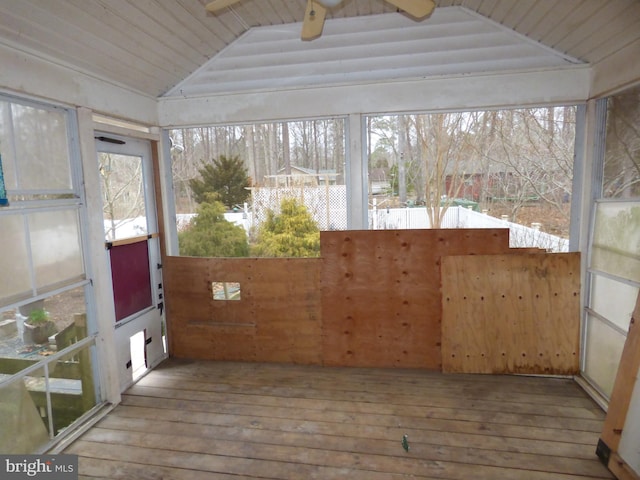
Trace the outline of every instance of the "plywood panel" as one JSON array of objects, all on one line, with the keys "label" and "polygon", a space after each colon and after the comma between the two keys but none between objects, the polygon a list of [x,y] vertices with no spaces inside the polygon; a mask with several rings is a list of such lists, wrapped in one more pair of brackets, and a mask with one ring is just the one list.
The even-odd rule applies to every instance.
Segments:
[{"label": "plywood panel", "polygon": [[[309,364],[321,363],[321,308],[319,286],[321,259],[213,258],[167,257],[164,269],[170,352],[174,357],[221,360],[269,361]],[[214,300],[212,286],[216,282],[236,282],[240,284],[240,300]]]},{"label": "plywood panel", "polygon": [[441,339],[440,260],[442,256],[508,252],[508,229],[466,229],[462,230],[406,230],[321,232],[322,279],[323,355],[325,365],[381,367],[399,367],[441,369],[440,343]]},{"label": "plywood panel", "polygon": [[579,368],[580,280],[580,258],[578,253],[556,254],[530,254],[512,253],[505,255],[455,256],[443,258],[442,267],[443,308],[442,343],[443,370],[447,372],[488,373],[576,374]]},{"label": "plywood panel", "polygon": [[172,345],[174,350],[170,355],[179,358],[244,361],[256,361],[255,334],[256,327],[252,325],[226,325],[211,323],[200,323],[190,322],[185,325],[181,325],[179,334],[174,332]]}]

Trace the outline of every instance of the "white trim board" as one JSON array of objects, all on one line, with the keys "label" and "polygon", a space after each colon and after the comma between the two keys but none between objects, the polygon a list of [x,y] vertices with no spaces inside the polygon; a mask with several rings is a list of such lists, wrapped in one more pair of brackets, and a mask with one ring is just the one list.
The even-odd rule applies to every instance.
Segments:
[{"label": "white trim board", "polygon": [[193,97],[162,97],[158,104],[160,126],[166,128],[170,127],[225,124],[348,115],[353,113],[366,114],[396,112],[415,112],[534,106],[560,104],[582,103],[588,100],[591,74],[589,66],[572,66],[559,69],[513,72],[467,76],[439,77],[424,79],[312,88],[272,90],[248,93],[225,94]]}]

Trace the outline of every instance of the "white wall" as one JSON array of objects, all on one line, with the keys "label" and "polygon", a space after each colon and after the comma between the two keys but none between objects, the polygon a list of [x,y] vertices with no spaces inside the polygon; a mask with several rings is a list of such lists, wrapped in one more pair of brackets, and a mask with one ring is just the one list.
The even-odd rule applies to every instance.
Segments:
[{"label": "white wall", "polygon": [[590,68],[583,66],[574,66],[542,71],[523,71],[498,74],[462,75],[424,79],[301,89],[288,89],[243,93],[188,97],[168,97],[158,99],[159,122],[162,127],[170,127],[238,123],[331,116],[393,112],[410,112],[460,110],[569,103],[582,103],[588,99],[590,84]]},{"label": "white wall", "polygon": [[0,45],[0,89],[12,94],[34,98],[75,107],[86,107],[96,112],[149,125],[157,125],[157,104],[156,99],[65,66],[60,65],[28,53]]}]

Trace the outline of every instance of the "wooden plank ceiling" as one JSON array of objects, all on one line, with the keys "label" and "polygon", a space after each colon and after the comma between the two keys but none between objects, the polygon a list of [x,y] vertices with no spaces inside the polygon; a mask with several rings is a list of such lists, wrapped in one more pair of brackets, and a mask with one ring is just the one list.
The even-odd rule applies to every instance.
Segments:
[{"label": "wooden plank ceiling", "polygon": [[[204,7],[206,0],[0,0],[0,45],[24,51],[126,87],[153,97],[165,94],[229,46],[253,27],[282,25],[294,32],[298,31],[304,14],[306,0],[244,0],[216,15],[208,14]],[[562,54],[593,65],[640,37],[640,2],[635,0],[453,0],[437,0],[438,7],[459,6],[483,16]],[[361,43],[361,17],[381,14],[407,19],[382,0],[345,0],[341,5],[329,11],[325,28],[329,32],[338,27],[344,31],[339,40],[343,46],[357,45],[350,53],[354,59],[365,55],[368,46]],[[307,68],[317,68],[310,60]],[[281,63],[276,55],[273,62]]]},{"label": "wooden plank ceiling", "polygon": [[438,8],[428,20],[419,22],[397,13],[372,15],[335,19],[327,23],[321,37],[311,42],[300,42],[300,24],[277,25],[253,28],[168,93],[168,95],[192,95],[346,84],[366,84],[372,82],[438,76],[465,75],[528,69],[542,69],[566,66],[583,62],[558,53],[508,29],[480,15],[460,7]]}]

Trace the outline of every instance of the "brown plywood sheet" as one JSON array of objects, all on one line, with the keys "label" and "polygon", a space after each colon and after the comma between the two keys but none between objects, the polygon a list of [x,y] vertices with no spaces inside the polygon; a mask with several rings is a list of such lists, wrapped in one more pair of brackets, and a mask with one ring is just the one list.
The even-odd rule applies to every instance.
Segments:
[{"label": "brown plywood sheet", "polygon": [[442,263],[443,312],[442,333],[443,371],[473,373],[574,374],[579,370],[580,279],[580,253],[552,254],[535,253],[531,254],[512,253],[505,255],[458,256],[444,257]]},{"label": "brown plywood sheet", "polygon": [[[307,364],[321,364],[321,309],[319,285],[321,259],[212,258],[166,257],[164,272],[170,352],[174,357],[219,360],[272,361]],[[214,300],[211,285],[215,282],[236,282],[240,284],[240,300]]]},{"label": "brown plywood sheet", "polygon": [[499,253],[508,252],[508,229],[495,229],[435,230],[398,230],[321,232],[322,279],[323,355],[325,365],[380,367],[395,367],[441,369],[441,315],[440,262],[442,256]]}]

